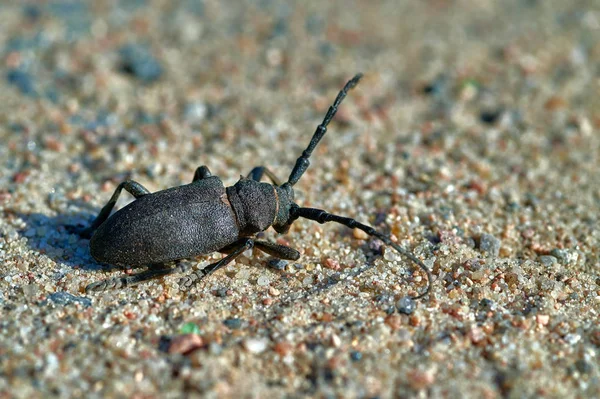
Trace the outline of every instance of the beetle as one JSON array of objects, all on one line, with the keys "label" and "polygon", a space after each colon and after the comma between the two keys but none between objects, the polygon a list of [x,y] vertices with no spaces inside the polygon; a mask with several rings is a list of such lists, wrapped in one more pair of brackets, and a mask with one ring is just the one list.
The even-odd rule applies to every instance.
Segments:
[{"label": "beetle", "polygon": [[[99,262],[122,266],[149,266],[148,270],[136,274],[99,281],[86,286],[86,292],[91,292],[123,287],[182,270],[178,267],[165,267],[170,262],[218,251],[227,255],[222,259],[181,278],[178,283],[182,291],[187,290],[200,280],[231,262],[248,249],[255,248],[280,259],[296,260],[301,256],[297,250],[283,245],[253,238],[257,233],[272,227],[280,234],[286,233],[297,218],[305,218],[319,223],[336,222],[351,228],[356,228],[380,240],[414,262],[427,275],[427,285],[424,291],[412,299],[422,298],[430,293],[432,277],[428,267],[411,253],[392,241],[390,237],[352,218],[336,215],[321,209],[302,207],[295,203],[293,187],[299,180],[310,165],[309,158],[316,147],[327,131],[328,126],[348,92],[357,85],[363,74],[359,73],[347,82],[328,110],[322,122],[318,126],[308,146],[297,160],[286,183],[281,184],[272,172],[262,166],[254,168],[247,177],[242,177],[233,186],[225,187],[219,177],[213,176],[207,166],[200,166],[195,172],[192,183],[152,193],[134,180],[126,180],[119,184],[109,201],[101,210],[89,227],[78,231],[83,237],[90,238],[90,254]],[[123,189],[135,197],[133,202],[111,215],[112,210]],[[265,175],[271,180],[271,184],[259,181]]]}]

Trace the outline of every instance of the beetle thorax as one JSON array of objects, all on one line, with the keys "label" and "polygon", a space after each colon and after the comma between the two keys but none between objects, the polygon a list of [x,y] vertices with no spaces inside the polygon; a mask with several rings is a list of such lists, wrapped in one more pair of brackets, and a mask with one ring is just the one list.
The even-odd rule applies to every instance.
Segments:
[{"label": "beetle thorax", "polygon": [[278,198],[275,186],[267,183],[263,183],[248,179],[242,178],[233,186],[226,188],[227,196],[230,203],[236,216],[241,236],[249,236],[258,232],[265,230],[272,225],[278,212]]}]

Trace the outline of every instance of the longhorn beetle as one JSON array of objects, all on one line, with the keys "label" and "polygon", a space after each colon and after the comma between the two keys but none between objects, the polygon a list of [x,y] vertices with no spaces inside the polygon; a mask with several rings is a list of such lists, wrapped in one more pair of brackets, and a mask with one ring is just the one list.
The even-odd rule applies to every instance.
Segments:
[{"label": "longhorn beetle", "polygon": [[[334,222],[363,231],[369,235],[377,238],[411,260],[424,271],[428,279],[426,289],[413,299],[422,298],[430,292],[432,278],[429,269],[412,254],[392,241],[390,237],[351,218],[333,214],[320,209],[301,207],[295,203],[293,187],[310,165],[309,158],[317,145],[326,133],[327,127],[350,89],[355,88],[363,74],[356,74],[342,89],[318,126],[308,146],[297,160],[287,182],[280,184],[274,174],[263,166],[255,167],[246,178],[242,177],[235,185],[225,188],[221,180],[212,174],[206,166],[200,166],[195,172],[192,183],[152,193],[135,181],[127,180],[119,184],[112,196],[88,228],[77,230],[82,236],[90,238],[90,253],[97,261],[120,266],[150,266],[148,270],[137,274],[95,282],[86,287],[86,292],[101,291],[113,288],[120,288],[182,270],[178,267],[165,267],[164,263],[217,251],[228,254],[220,260],[179,279],[179,287],[183,292],[203,278],[228,264],[245,251],[254,247],[280,259],[297,260],[301,254],[295,249],[271,242],[253,239],[254,234],[272,227],[280,234],[286,233],[293,222],[299,218],[305,218],[321,223]],[[123,188],[135,197],[135,201],[109,216]],[[269,178],[273,184],[259,182],[264,174]]]}]

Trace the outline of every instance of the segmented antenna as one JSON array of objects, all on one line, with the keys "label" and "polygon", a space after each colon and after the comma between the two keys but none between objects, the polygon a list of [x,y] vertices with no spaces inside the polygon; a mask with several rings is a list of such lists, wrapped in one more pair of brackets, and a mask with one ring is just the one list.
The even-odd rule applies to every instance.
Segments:
[{"label": "segmented antenna", "polygon": [[310,165],[309,158],[316,147],[327,131],[327,126],[335,115],[339,106],[346,96],[349,90],[355,87],[364,74],[359,73],[346,83],[346,84],[342,90],[338,94],[333,104],[329,108],[321,124],[317,128],[308,146],[297,160],[295,165],[288,179],[288,184],[292,186],[295,185]]},{"label": "segmented antenna", "polygon": [[361,230],[369,235],[377,238],[384,242],[386,245],[390,246],[402,255],[404,255],[418,266],[427,275],[427,287],[424,292],[411,299],[419,299],[427,295],[431,292],[432,275],[427,266],[413,254],[392,241],[390,237],[377,231],[372,227],[361,223],[352,218],[336,215],[320,209],[300,207],[296,205],[292,207],[290,215],[293,220],[301,217],[321,223],[334,222],[339,223],[350,228],[356,228]]}]

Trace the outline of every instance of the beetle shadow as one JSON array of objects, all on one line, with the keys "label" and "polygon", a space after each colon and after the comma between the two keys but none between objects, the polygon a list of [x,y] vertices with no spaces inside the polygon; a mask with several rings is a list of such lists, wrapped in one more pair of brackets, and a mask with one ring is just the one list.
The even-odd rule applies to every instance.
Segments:
[{"label": "beetle shadow", "polygon": [[80,209],[89,207],[89,211],[81,211],[71,214],[59,214],[55,216],[50,216],[40,213],[5,212],[5,216],[17,218],[23,222],[24,226],[17,229],[18,237],[27,239],[27,246],[40,254],[44,254],[58,264],[67,266],[73,269],[79,269],[87,271],[102,271],[123,270],[122,267],[100,263],[93,259],[89,250],[89,239],[84,238],[73,232],[73,228],[88,226],[96,215],[96,211],[87,204],[80,204],[75,200],[69,207]]}]

